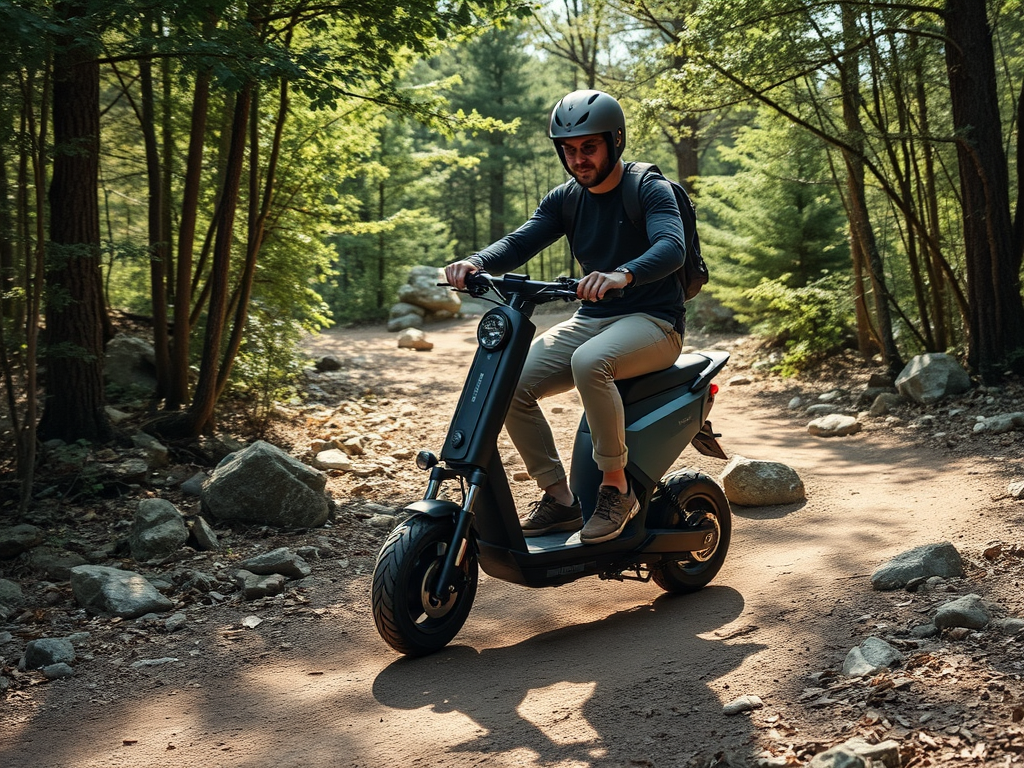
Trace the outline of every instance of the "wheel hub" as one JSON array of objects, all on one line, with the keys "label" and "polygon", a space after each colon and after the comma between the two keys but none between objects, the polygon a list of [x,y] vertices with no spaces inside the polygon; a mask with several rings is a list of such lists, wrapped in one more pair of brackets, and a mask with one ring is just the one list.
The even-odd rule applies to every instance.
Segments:
[{"label": "wheel hub", "polygon": [[424,612],[429,618],[436,619],[446,615],[456,603],[457,593],[452,593],[444,600],[439,600],[434,596],[432,587],[436,582],[440,569],[443,564],[443,559],[439,559],[431,563],[424,574],[420,587],[421,604]]}]

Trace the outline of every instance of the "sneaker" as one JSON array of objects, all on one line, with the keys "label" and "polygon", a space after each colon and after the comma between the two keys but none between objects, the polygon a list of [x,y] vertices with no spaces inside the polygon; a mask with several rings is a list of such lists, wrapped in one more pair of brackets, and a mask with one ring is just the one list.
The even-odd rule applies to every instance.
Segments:
[{"label": "sneaker", "polygon": [[611,540],[619,536],[630,519],[638,513],[640,504],[630,488],[625,494],[620,493],[617,488],[602,485],[599,490],[595,512],[587,522],[580,534],[580,541],[585,544],[596,544]]},{"label": "sneaker", "polygon": [[533,507],[527,516],[521,520],[521,524],[524,536],[529,537],[541,536],[548,533],[564,531],[569,532],[579,530],[583,525],[582,513],[579,499],[575,497],[573,504],[569,506],[559,503],[552,497],[545,493],[540,500],[534,503]]}]

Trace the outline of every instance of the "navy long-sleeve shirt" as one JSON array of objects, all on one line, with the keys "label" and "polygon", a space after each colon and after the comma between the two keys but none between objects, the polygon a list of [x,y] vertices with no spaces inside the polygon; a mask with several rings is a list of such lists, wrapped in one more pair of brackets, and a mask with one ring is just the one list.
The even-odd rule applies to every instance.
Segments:
[{"label": "navy long-sleeve shirt", "polygon": [[682,335],[684,322],[684,298],[680,282],[674,273],[683,265],[686,237],[673,191],[664,177],[649,173],[638,190],[646,232],[631,223],[623,205],[623,183],[605,194],[595,194],[583,189],[572,233],[565,231],[563,204],[571,181],[557,187],[547,194],[529,220],[516,230],[467,259],[490,273],[499,274],[514,270],[564,235],[569,237],[573,254],[586,275],[594,271],[609,272],[619,267],[628,267],[634,279],[622,297],[594,302],[584,302],[578,313],[593,317],[610,317],[643,312],[670,322]]}]

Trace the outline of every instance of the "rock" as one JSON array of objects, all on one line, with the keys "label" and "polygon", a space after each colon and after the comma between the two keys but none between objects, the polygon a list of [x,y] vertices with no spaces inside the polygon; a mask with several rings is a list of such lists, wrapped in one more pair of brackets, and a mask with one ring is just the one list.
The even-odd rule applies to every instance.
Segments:
[{"label": "rock", "polygon": [[184,628],[187,622],[187,618],[185,614],[180,612],[170,615],[163,624],[167,632],[172,633],[180,630]]},{"label": "rock", "polygon": [[726,382],[728,386],[742,386],[752,384],[752,379],[748,376],[740,374],[732,377]]},{"label": "rock", "polygon": [[372,527],[384,530],[390,530],[394,527],[396,520],[396,515],[380,514],[376,514],[367,520],[367,524]]},{"label": "rock", "polygon": [[341,450],[332,448],[328,450],[322,451],[316,454],[313,462],[316,467],[322,470],[336,470],[347,471],[351,470],[354,466],[348,454]]},{"label": "rock", "polygon": [[390,319],[387,323],[386,328],[388,332],[394,333],[410,329],[421,329],[425,321],[422,316],[415,314],[408,314],[402,316]]},{"label": "rock", "polygon": [[895,384],[900,394],[920,404],[932,404],[949,395],[962,393],[970,389],[971,383],[969,376],[955,358],[943,353],[927,353],[914,357],[904,368],[896,379]]},{"label": "rock", "polygon": [[903,588],[913,579],[937,576],[945,578],[963,576],[963,566],[960,554],[950,542],[942,542],[918,547],[903,553],[877,568],[872,574],[871,583],[875,590],[890,590]]},{"label": "rock", "polygon": [[976,594],[969,594],[944,604],[938,608],[933,619],[935,626],[941,629],[955,627],[961,627],[969,629],[981,629],[989,623],[991,616],[980,596]]},{"label": "rock", "polygon": [[269,443],[258,441],[220,464],[202,490],[201,503],[204,514],[219,520],[232,520],[290,528],[320,527],[325,523],[329,514],[329,504],[325,494],[326,478],[322,473],[300,462]]},{"label": "rock", "polygon": [[858,395],[856,404],[858,408],[863,408],[868,407],[874,403],[880,395],[894,395],[898,400],[899,396],[893,387],[868,387]]},{"label": "rock", "polygon": [[867,388],[882,388],[895,389],[895,381],[888,373],[872,373],[869,378],[867,385]]},{"label": "rock", "polygon": [[1015,499],[1024,499],[1024,481],[1015,481],[1010,483],[1009,483],[1007,491],[1010,496]]},{"label": "rock", "polygon": [[123,618],[136,618],[150,612],[164,612],[173,608],[173,603],[162,595],[140,574],[103,566],[83,565],[71,569],[71,585],[76,601],[91,614],[114,615]]},{"label": "rock", "polygon": [[868,768],[868,762],[853,750],[843,745],[838,745],[816,755],[807,763],[808,768]]},{"label": "rock", "polygon": [[279,548],[272,551],[244,560],[240,564],[243,569],[257,575],[280,574],[293,579],[304,578],[312,573],[310,566],[300,557],[286,548]]},{"label": "rock", "polygon": [[172,503],[164,499],[154,498],[140,500],[127,541],[133,558],[138,561],[145,561],[164,558],[179,550],[188,540],[188,530],[182,515]]},{"label": "rock", "polygon": [[154,469],[167,466],[169,463],[169,451],[161,442],[152,436],[143,432],[139,432],[132,435],[132,444],[141,449],[145,452],[147,464],[149,469]]},{"label": "rock", "polygon": [[190,478],[181,483],[180,488],[185,495],[198,497],[201,495],[203,484],[207,481],[209,476],[205,472],[201,471],[191,476]]},{"label": "rock", "polygon": [[423,331],[413,328],[409,328],[401,332],[398,339],[398,347],[413,349],[419,351],[428,351],[433,349],[433,343],[429,341]]},{"label": "rock", "polygon": [[26,645],[24,655],[24,665],[26,669],[38,669],[50,665],[60,663],[72,663],[77,659],[72,642],[65,638],[42,638],[29,641]]},{"label": "rock", "polygon": [[70,570],[74,567],[86,564],[88,560],[80,554],[61,549],[43,546],[32,549],[26,555],[26,561],[30,568],[44,574],[46,578],[55,581],[67,581],[70,577]]},{"label": "rock", "polygon": [[931,623],[918,625],[911,628],[910,633],[912,637],[919,639],[925,639],[935,637],[940,634],[940,629]]},{"label": "rock", "polygon": [[410,315],[415,315],[421,318],[425,318],[427,314],[427,310],[421,306],[404,302],[397,302],[390,308],[389,315],[389,319],[394,319]]},{"label": "rock", "polygon": [[1003,634],[1013,636],[1018,634],[1024,630],[1024,619],[1016,618],[1002,618],[990,621],[990,624],[1000,630]]},{"label": "rock", "polygon": [[869,410],[869,416],[878,417],[888,415],[902,402],[902,397],[896,393],[882,393],[877,396],[872,403]]},{"label": "rock", "polygon": [[776,462],[751,460],[736,454],[722,472],[721,479],[726,496],[731,503],[747,506],[768,506],[793,503],[805,500],[806,496],[803,482],[795,471],[786,465]]},{"label": "rock", "polygon": [[109,421],[115,425],[120,424],[131,418],[130,414],[108,405],[108,406],[103,407]]},{"label": "rock", "polygon": [[737,698],[723,706],[723,714],[728,715],[733,715],[763,707],[763,702],[757,695],[745,695]]},{"label": "rock", "polygon": [[980,433],[1003,434],[1024,427],[1024,413],[1020,412],[1005,413],[983,418],[976,422],[973,428],[974,433]]},{"label": "rock", "polygon": [[787,408],[790,410],[796,410],[800,408],[803,404],[803,399],[798,396],[794,396],[788,403]]},{"label": "rock", "polygon": [[65,663],[61,662],[43,667],[42,672],[43,676],[49,680],[54,680],[66,678],[74,676],[75,672],[72,667]]},{"label": "rock", "polygon": [[343,441],[338,447],[350,456],[360,456],[365,454],[365,450],[362,436],[356,436]]},{"label": "rock", "polygon": [[263,576],[244,570],[239,570],[235,576],[235,581],[246,599],[253,599],[280,594],[284,589],[286,577],[280,574],[274,574]]},{"label": "rock", "polygon": [[149,464],[145,459],[129,458],[113,467],[111,474],[119,481],[130,485],[144,483],[149,475]]},{"label": "rock", "polygon": [[855,416],[846,415],[833,413],[813,420],[807,425],[809,434],[820,437],[837,437],[853,435],[861,431],[862,426]]},{"label": "rock", "polygon": [[20,585],[15,582],[6,579],[0,578],[0,606],[4,606],[8,608],[15,608],[21,605],[24,598],[24,595]]},{"label": "rock", "polygon": [[461,307],[461,300],[458,294],[445,287],[437,284],[445,282],[444,272],[440,268],[424,266],[416,266],[411,269],[407,283],[398,289],[398,298],[402,302],[414,305],[430,311],[448,311],[454,313],[458,313]]},{"label": "rock", "polygon": [[317,360],[314,365],[315,369],[320,372],[338,371],[343,367],[341,359],[334,355],[325,355]]},{"label": "rock", "polygon": [[22,524],[11,527],[0,528],[0,559],[12,559],[43,542],[43,530],[37,527],[27,524]]},{"label": "rock", "polygon": [[215,551],[220,549],[220,544],[217,534],[201,515],[194,518],[187,522],[191,540],[195,542],[195,548],[201,551]]},{"label": "rock", "polygon": [[903,660],[902,653],[885,641],[874,637],[868,637],[858,646],[851,649],[844,662],[842,671],[845,676],[856,676],[873,675]]},{"label": "rock", "polygon": [[119,334],[107,343],[104,354],[104,374],[106,382],[130,389],[141,390],[149,393],[155,390],[157,385],[155,357],[155,352],[152,344],[140,338]]}]

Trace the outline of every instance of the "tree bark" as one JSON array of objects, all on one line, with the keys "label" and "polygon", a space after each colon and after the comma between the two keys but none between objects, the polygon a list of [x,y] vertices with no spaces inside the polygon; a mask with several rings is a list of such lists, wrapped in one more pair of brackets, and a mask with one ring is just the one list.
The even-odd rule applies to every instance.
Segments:
[{"label": "tree bark", "polygon": [[[100,441],[111,436],[104,408],[103,353],[105,315],[99,261],[98,153],[99,147],[99,65],[89,44],[66,37],[58,42],[53,68],[53,112],[54,146],[53,175],[49,191],[50,213],[50,248],[47,272],[46,400],[38,434],[44,439],[58,438],[70,441],[81,439]],[[73,3],[57,8],[66,20],[85,16],[84,3]]]},{"label": "tree bark", "polygon": [[1000,122],[994,56],[985,0],[946,0],[945,9],[946,59],[959,168],[970,323],[968,361],[986,383],[1000,380],[1007,366],[1024,370],[1024,308],[1020,292],[1021,249],[1014,244],[1014,231],[1010,211],[1009,175]]}]

